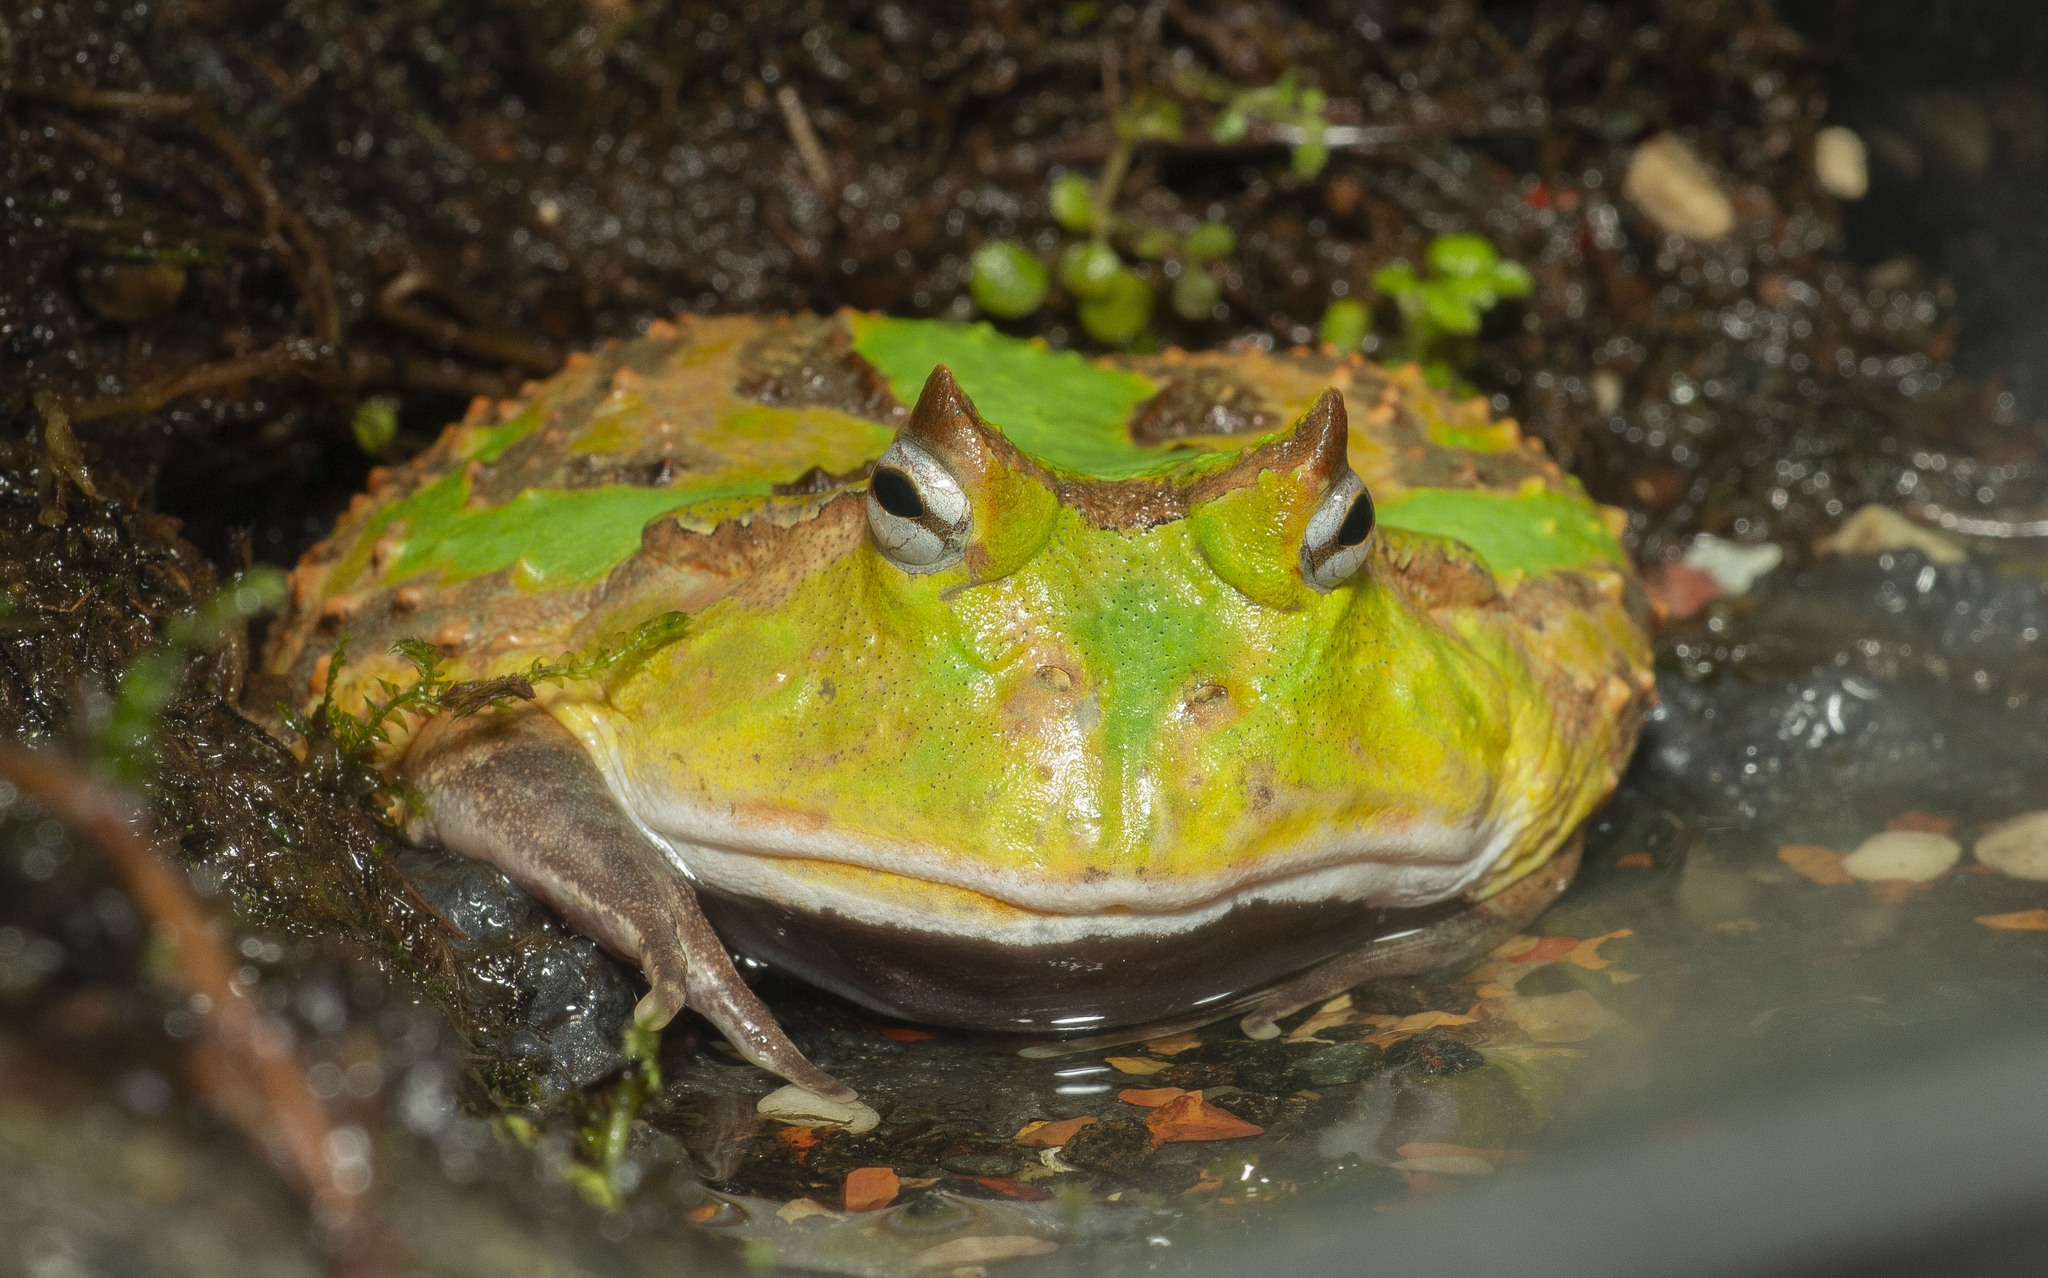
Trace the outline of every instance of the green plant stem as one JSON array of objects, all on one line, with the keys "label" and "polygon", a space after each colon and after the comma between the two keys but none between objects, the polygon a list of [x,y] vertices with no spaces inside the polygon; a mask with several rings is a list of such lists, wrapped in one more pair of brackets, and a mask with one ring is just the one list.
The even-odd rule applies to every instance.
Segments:
[{"label": "green plant stem", "polygon": [[1113,211],[1120,187],[1128,172],[1135,152],[1135,139],[1119,136],[1105,159],[1091,206],[1091,238],[1096,244],[1105,246],[1109,243],[1114,221]]}]

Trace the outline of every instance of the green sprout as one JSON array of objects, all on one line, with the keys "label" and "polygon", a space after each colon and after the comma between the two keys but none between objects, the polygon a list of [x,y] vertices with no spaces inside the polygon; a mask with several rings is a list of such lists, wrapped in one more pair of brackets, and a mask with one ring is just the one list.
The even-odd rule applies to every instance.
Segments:
[{"label": "green sprout", "polygon": [[977,306],[985,312],[1006,319],[1020,318],[1035,311],[1043,300],[1049,285],[1046,269],[1024,246],[1014,241],[995,241],[983,245],[972,257],[970,292]]},{"label": "green sprout", "polygon": [[1323,344],[1334,348],[1343,355],[1358,351],[1370,329],[1370,313],[1361,301],[1346,297],[1332,302],[1326,310],[1320,322],[1320,339]]},{"label": "green sprout", "polygon": [[384,455],[396,439],[399,423],[398,417],[399,401],[391,396],[374,396],[359,402],[351,421],[353,436],[362,452],[373,457]]},{"label": "green sprout", "polygon": [[[1235,249],[1235,235],[1220,223],[1203,221],[1183,233],[1161,225],[1140,223],[1117,212],[1117,197],[1140,144],[1149,141],[1180,141],[1186,133],[1180,104],[1171,98],[1144,93],[1116,112],[1112,122],[1113,143],[1095,180],[1073,172],[1057,175],[1047,191],[1052,219],[1072,238],[1059,250],[1051,276],[1073,300],[1082,329],[1103,344],[1128,348],[1144,339],[1158,302],[1154,271],[1134,268],[1131,262],[1162,262],[1160,273],[1173,280],[1169,301],[1176,314],[1192,321],[1210,317],[1222,295],[1212,265]],[[1046,300],[1049,278],[1045,265],[1020,242],[1005,240],[985,244],[972,258],[969,293],[983,312],[1013,320],[1032,313]]]},{"label": "green sprout", "polygon": [[1517,263],[1500,260],[1493,243],[1480,235],[1449,235],[1436,237],[1425,252],[1429,278],[1419,278],[1406,261],[1387,266],[1372,277],[1376,288],[1395,302],[1403,320],[1405,354],[1421,365],[1430,384],[1447,388],[1461,382],[1460,369],[1471,362],[1471,340],[1479,332],[1484,315],[1503,299],[1525,296],[1532,287],[1529,273]]},{"label": "green sprout", "polygon": [[1326,137],[1328,123],[1324,115],[1328,97],[1322,89],[1301,86],[1296,72],[1289,70],[1270,86],[1231,93],[1210,131],[1215,141],[1226,144],[1242,138],[1257,119],[1300,131],[1291,153],[1291,170],[1302,180],[1315,178],[1327,164],[1329,153]]},{"label": "green sprout", "polygon": [[108,777],[131,784],[147,781],[154,771],[155,741],[165,709],[177,695],[195,653],[223,644],[250,617],[273,611],[286,598],[285,574],[277,568],[261,564],[241,573],[195,607],[175,615],[166,628],[163,641],[143,651],[124,668],[98,741],[96,768]]}]

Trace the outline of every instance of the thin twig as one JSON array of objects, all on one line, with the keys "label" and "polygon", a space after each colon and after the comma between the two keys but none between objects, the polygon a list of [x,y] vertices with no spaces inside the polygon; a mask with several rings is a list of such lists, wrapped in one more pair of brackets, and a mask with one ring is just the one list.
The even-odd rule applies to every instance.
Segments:
[{"label": "thin twig", "polygon": [[71,405],[67,410],[72,421],[88,421],[119,415],[150,412],[175,399],[191,393],[232,384],[262,376],[309,375],[323,354],[302,340],[292,340],[253,355],[202,365],[179,376],[147,383],[123,395]]},{"label": "thin twig", "polygon": [[413,295],[429,292],[445,295],[445,291],[425,271],[409,270],[392,279],[379,293],[375,314],[392,325],[419,334],[439,344],[482,357],[516,365],[541,374],[552,374],[560,365],[560,358],[553,352],[515,336],[470,330],[451,320],[434,316],[406,304]]},{"label": "thin twig", "polygon": [[833,200],[833,177],[828,160],[799,95],[793,86],[785,85],[777,91],[776,100],[791,138],[819,195],[829,201]]},{"label": "thin twig", "polygon": [[134,797],[49,754],[0,743],[0,774],[104,854],[155,934],[168,942],[180,978],[205,1004],[197,1023],[206,1054],[193,1065],[213,1102],[296,1183],[335,1245],[331,1274],[365,1278],[391,1273],[390,1248],[368,1207],[367,1142],[356,1130],[339,1128],[306,1086],[307,1064],[285,1024],[237,987],[234,962],[214,936],[212,923],[165,847],[142,832],[146,818]]}]

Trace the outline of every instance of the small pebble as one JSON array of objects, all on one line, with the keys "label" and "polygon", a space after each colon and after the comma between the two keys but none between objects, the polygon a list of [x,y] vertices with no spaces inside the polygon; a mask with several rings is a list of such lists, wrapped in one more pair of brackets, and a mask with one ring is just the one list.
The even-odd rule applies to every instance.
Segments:
[{"label": "small pebble", "polygon": [[1693,539],[1682,561],[1686,566],[1707,574],[1729,597],[1747,594],[1757,580],[1780,565],[1783,559],[1783,549],[1775,543],[1743,544],[1701,532]]},{"label": "small pebble", "polygon": [[1982,835],[1975,844],[1974,855],[1979,862],[2010,877],[2038,881],[2048,881],[2048,809],[2028,813],[1997,824]]},{"label": "small pebble", "polygon": [[757,1104],[757,1114],[797,1126],[842,1126],[855,1135],[870,1131],[879,1124],[879,1116],[875,1110],[860,1101],[841,1102],[831,1101],[794,1084],[788,1084],[765,1096]]},{"label": "small pebble", "polygon": [[1814,166],[1816,178],[1821,187],[1830,194],[1844,200],[1860,200],[1868,191],[1868,165],[1866,151],[1861,137],[1851,129],[1840,126],[1830,126],[1819,131],[1815,139]]},{"label": "small pebble", "polygon": [[1623,194],[1646,215],[1665,228],[1697,241],[1725,238],[1735,226],[1734,205],[1693,149],[1675,134],[1662,133],[1643,142],[1632,155],[1623,181]]},{"label": "small pebble", "polygon": [[1965,562],[1969,555],[1960,545],[1940,533],[1917,525],[1895,510],[1881,505],[1869,504],[1856,511],[1831,534],[1815,542],[1815,550],[1821,554],[1859,555],[1916,549],[1932,563],[1944,565]]},{"label": "small pebble", "polygon": [[1961,856],[1961,847],[1954,839],[1930,832],[1897,830],[1877,834],[1866,840],[1843,860],[1842,869],[1854,878],[1866,881],[1902,880],[1912,882],[1927,882],[1939,877],[1950,869]]}]

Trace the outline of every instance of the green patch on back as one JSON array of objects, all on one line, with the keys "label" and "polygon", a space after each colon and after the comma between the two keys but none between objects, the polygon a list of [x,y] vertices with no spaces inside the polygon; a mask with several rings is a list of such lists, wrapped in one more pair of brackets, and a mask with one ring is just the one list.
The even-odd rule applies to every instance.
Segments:
[{"label": "green patch on back", "polygon": [[458,471],[377,514],[361,534],[351,555],[338,567],[329,590],[345,592],[368,563],[369,549],[394,523],[404,522],[403,540],[383,577],[383,585],[436,569],[446,584],[513,567],[519,584],[527,588],[566,586],[596,579],[639,549],[643,526],[656,517],[699,502],[768,494],[771,486],[765,481],[689,489],[609,485],[577,490],[528,489],[501,506],[467,508],[469,488],[466,475]]},{"label": "green patch on back", "polygon": [[482,431],[468,453],[468,457],[488,464],[496,461],[506,451],[542,424],[546,416],[546,407],[538,397],[514,417],[498,425]]},{"label": "green patch on back", "polygon": [[1472,548],[1495,575],[1507,578],[1598,563],[1622,565],[1626,555],[1594,505],[1582,498],[1546,490],[1522,494],[1439,488],[1416,488],[1378,502],[1378,518],[1385,526],[1459,540]]},{"label": "green patch on back", "polygon": [[963,326],[928,320],[904,320],[864,314],[846,315],[855,350],[883,373],[900,403],[914,404],[931,369],[942,363],[948,366],[981,415],[1023,453],[1064,471],[1098,479],[1121,479],[1162,472],[1205,454],[1197,450],[1141,448],[1129,440],[1128,421],[1135,406],[1157,392],[1150,380],[1132,372],[1101,366],[1073,352],[1053,352],[1039,342],[1007,337],[984,323]]}]

